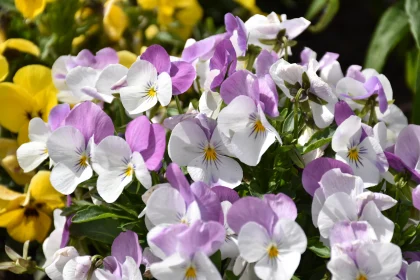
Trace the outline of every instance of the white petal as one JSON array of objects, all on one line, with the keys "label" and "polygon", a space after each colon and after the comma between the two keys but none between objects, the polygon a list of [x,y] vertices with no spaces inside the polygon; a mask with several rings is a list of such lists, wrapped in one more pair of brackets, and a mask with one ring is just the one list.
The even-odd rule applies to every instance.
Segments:
[{"label": "white petal", "polygon": [[126,259],[122,267],[122,280],[141,280],[142,278],[140,270],[133,258],[129,256],[126,256]]},{"label": "white petal", "polygon": [[49,157],[46,144],[43,142],[28,142],[30,143],[25,143],[20,146],[17,151],[17,159],[21,168],[23,169],[25,173],[33,170],[36,168]]},{"label": "white petal", "polygon": [[101,141],[95,148],[95,151],[92,156],[92,166],[97,173],[100,174],[112,171],[121,171],[126,168],[130,161],[131,155],[131,150],[127,142],[123,138],[116,136],[108,136]]},{"label": "white petal", "polygon": [[343,151],[336,154],[336,159],[345,162],[351,167],[352,167],[353,173],[357,176],[361,177],[364,183],[365,187],[368,187],[373,186],[378,184],[381,177],[378,168],[368,160],[366,158],[360,157],[360,162],[358,162],[350,161],[347,157],[347,151]]},{"label": "white petal", "polygon": [[420,262],[418,261],[412,263],[408,266],[407,273],[407,279],[405,280],[416,280],[420,274]]},{"label": "white petal", "polygon": [[146,111],[150,109],[155,106],[158,100],[156,96],[152,97],[148,97],[146,90],[146,85],[142,86],[131,86],[125,87],[120,89],[120,93],[121,101],[125,109],[131,114],[138,114]]},{"label": "white petal", "polygon": [[79,130],[73,127],[69,126],[65,126],[59,128],[52,133],[47,142],[48,153],[50,157],[54,162],[59,163],[66,165],[69,169],[76,170],[80,169],[78,163],[80,159],[80,155],[86,149],[84,136],[82,134]]},{"label": "white petal", "polygon": [[396,275],[399,271],[401,267],[402,261],[401,249],[394,244],[388,243],[389,244],[379,243],[374,243],[370,244],[367,244],[359,248],[356,253],[356,261],[359,266],[361,271],[364,271],[367,275],[367,279],[390,279]]},{"label": "white petal", "polygon": [[279,220],[276,224],[273,229],[273,237],[278,241],[279,247],[279,255],[285,254],[291,252],[296,252],[302,254],[306,249],[307,243],[307,239],[305,234],[301,227],[295,221],[289,220],[283,219],[285,220]]},{"label": "white petal", "polygon": [[273,64],[270,69],[270,74],[274,81],[282,90],[285,89],[284,92],[287,97],[294,98],[290,94],[289,90],[284,85],[284,80],[288,83],[293,84],[297,83],[302,84],[302,75],[305,71],[304,67],[300,65],[294,64],[290,64],[286,62],[282,59]]},{"label": "white petal", "polygon": [[202,144],[207,144],[208,140],[205,134],[201,128],[195,123],[190,121],[183,121],[176,125],[172,132],[168,145],[168,153],[173,162],[174,162],[181,166],[185,166],[197,157],[203,154],[203,149],[201,148]]},{"label": "white petal", "polygon": [[339,168],[335,168],[328,171],[323,175],[321,179],[320,184],[324,192],[326,198],[334,194],[334,193],[343,192],[353,197],[360,194],[364,191],[364,186],[363,182],[361,178],[350,174],[344,173],[343,174]]},{"label": "white petal", "polygon": [[127,186],[132,180],[132,175],[126,176],[124,173],[126,172],[122,169],[118,170],[105,172],[99,175],[97,182],[97,190],[99,195],[108,203],[112,203],[116,201],[119,197],[123,191],[125,186]]},{"label": "white petal", "polygon": [[38,118],[33,118],[29,123],[28,132],[29,130],[29,135],[28,135],[30,140],[36,142],[41,142],[46,143],[51,133],[51,131],[48,124],[43,121],[42,119]]},{"label": "white petal", "polygon": [[63,271],[64,267],[68,261],[80,255],[78,254],[77,250],[73,247],[66,247],[61,249],[60,249],[54,253],[53,260],[51,264],[47,266],[45,266],[45,271],[48,276],[52,279],[62,279]]},{"label": "white petal", "polygon": [[225,241],[220,249],[222,258],[222,260],[228,258],[233,259],[237,257],[238,257],[239,253],[238,244],[237,238],[234,236],[228,236],[230,237],[226,237]]},{"label": "white petal", "polygon": [[324,204],[326,199],[322,188],[319,188],[315,191],[311,207],[312,219],[313,223],[315,227],[318,227],[318,220],[319,214]]},{"label": "white petal", "polygon": [[52,231],[48,238],[44,241],[42,246],[44,255],[46,260],[44,267],[46,267],[50,265],[54,260],[54,254],[60,249],[62,238],[63,230],[61,227],[60,229],[56,229]]},{"label": "white petal", "polygon": [[194,254],[193,262],[195,266],[197,269],[197,277],[198,279],[209,280],[222,280],[222,278],[218,270],[209,258],[209,257],[200,251]]},{"label": "white petal", "polygon": [[339,80],[343,78],[344,76],[340,65],[338,61],[334,61],[334,62],[328,65],[321,70],[320,74],[321,78],[329,84],[335,86]]},{"label": "white petal", "polygon": [[295,252],[290,252],[283,255],[279,255],[279,257],[273,260],[266,256],[261,260],[257,262],[254,269],[257,276],[261,279],[266,279],[287,280],[291,279],[293,275],[299,264],[301,257],[299,253]]},{"label": "white petal", "polygon": [[388,170],[389,165],[384,153],[379,143],[375,138],[371,137],[367,137],[360,143],[360,147],[363,147],[365,150],[364,154],[363,152],[363,157],[367,158],[372,164],[376,166],[380,173],[382,173]]},{"label": "white petal", "polygon": [[318,226],[321,234],[324,238],[328,238],[331,229],[336,222],[343,221],[355,221],[358,219],[357,212],[357,205],[348,194],[342,193],[337,193],[327,198],[322,208],[318,218]]},{"label": "white petal", "polygon": [[157,225],[165,223],[174,224],[179,223],[186,212],[186,207],[185,202],[180,193],[175,189],[171,187],[160,187],[154,192],[153,192],[148,201],[146,212],[146,215],[154,225]]},{"label": "white petal", "polygon": [[367,221],[371,225],[375,232],[380,242],[390,242],[392,238],[394,230],[394,223],[382,214],[377,207],[373,201],[369,201],[363,209],[359,220],[363,221]]},{"label": "white petal", "polygon": [[201,214],[199,206],[197,202],[198,201],[192,201],[188,207],[188,208],[184,218],[186,218],[189,224],[191,224],[195,222],[196,221],[201,219]]},{"label": "white petal", "polygon": [[54,225],[55,229],[63,229],[67,220],[68,219],[64,216],[61,216],[62,210],[60,209],[56,209],[53,211]]},{"label": "white petal", "polygon": [[86,280],[91,266],[91,263],[90,256],[80,256],[82,257],[77,257],[70,260],[67,263],[64,267],[63,272],[63,279],[66,280]]},{"label": "white petal", "polygon": [[199,100],[199,111],[202,113],[207,115],[207,117],[212,117],[210,118],[216,119],[220,111],[221,107],[223,101],[219,93],[208,90],[209,91],[204,91]]},{"label": "white petal", "polygon": [[321,105],[311,101],[309,101],[310,107],[312,111],[314,120],[317,127],[322,129],[328,126],[332,123],[334,119],[335,105],[334,103],[329,103],[325,105]]},{"label": "white petal", "polygon": [[128,71],[127,76],[127,82],[129,86],[137,86],[142,87],[146,86],[149,82],[154,83],[157,79],[158,78],[157,71],[153,64],[147,61],[143,60],[136,60],[138,61],[134,62]]},{"label": "white petal", "polygon": [[80,98],[87,94],[83,91],[86,89],[95,89],[96,82],[98,78],[100,71],[94,69],[89,67],[85,67],[77,66],[68,73],[66,77],[66,83],[72,92],[75,96]]},{"label": "white petal", "polygon": [[148,189],[152,186],[152,181],[151,176],[148,170],[143,158],[140,153],[136,152],[134,152],[132,156],[132,161],[135,167],[135,173],[136,177],[145,188]]},{"label": "white petal", "polygon": [[95,85],[95,87],[99,93],[104,94],[110,94],[114,93],[119,92],[119,89],[113,89],[114,86],[118,83],[127,75],[128,69],[122,65],[118,64],[111,64],[102,70]]},{"label": "white petal", "polygon": [[56,164],[51,172],[50,179],[51,183],[56,190],[63,194],[67,195],[73,193],[76,188],[78,184],[87,180],[92,177],[93,173],[92,168],[89,166],[83,169],[83,170],[80,174],[76,174],[70,169],[62,163]]},{"label": "white petal", "polygon": [[267,249],[271,241],[266,229],[262,226],[254,222],[249,222],[241,228],[238,237],[238,245],[241,257],[245,259],[248,262],[252,263],[262,259],[266,255],[268,255]]},{"label": "white petal", "polygon": [[367,90],[365,89],[364,84],[352,78],[346,77],[345,77],[339,81],[338,82],[336,86],[336,93],[338,94],[339,98],[341,94],[345,94],[354,97],[362,96],[367,94]]},{"label": "white petal", "polygon": [[166,106],[170,103],[172,96],[172,82],[171,78],[168,73],[164,72],[160,74],[159,75],[157,81],[157,97],[159,101],[162,106]]},{"label": "white petal", "polygon": [[187,265],[187,260],[182,257],[182,256],[178,254],[174,254],[161,262],[155,263],[150,266],[150,270],[152,274],[156,279],[163,280],[185,280],[185,268]]},{"label": "white petal", "polygon": [[361,126],[361,119],[356,116],[351,116],[348,118],[339,125],[332,138],[332,148],[335,152],[344,151],[348,152],[348,146],[351,144],[359,144],[362,131]]},{"label": "white petal", "polygon": [[353,280],[357,279],[359,272],[359,271],[355,264],[353,260],[345,254],[344,254],[333,258],[329,261],[327,266],[332,275],[332,279],[335,280]]}]

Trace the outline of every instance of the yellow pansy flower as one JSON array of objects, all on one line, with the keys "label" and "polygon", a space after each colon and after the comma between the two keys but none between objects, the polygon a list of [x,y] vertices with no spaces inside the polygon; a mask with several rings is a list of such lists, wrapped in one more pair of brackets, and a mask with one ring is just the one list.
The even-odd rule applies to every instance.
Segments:
[{"label": "yellow pansy flower", "polygon": [[0,83],[0,125],[11,131],[18,134],[18,145],[29,141],[28,136],[28,129],[29,121],[35,117],[40,117],[47,123],[50,110],[57,104],[57,99],[56,95],[57,91],[52,82],[51,70],[45,66],[39,65],[31,65],[20,68],[16,73],[13,79],[13,83]]},{"label": "yellow pansy flower", "polygon": [[31,179],[35,174],[34,171],[26,173],[23,170],[20,166],[17,160],[16,153],[18,145],[16,140],[4,138],[0,138],[0,164],[5,170],[16,184],[20,185],[24,185],[29,183]]},{"label": "yellow pansy flower", "polygon": [[118,51],[117,54],[119,59],[119,63],[128,68],[130,68],[132,64],[136,61],[138,56],[130,51],[122,50],[123,51]]},{"label": "yellow pansy flower", "polygon": [[43,12],[45,8],[47,0],[15,0],[15,5],[16,7],[23,16],[24,17],[28,19],[32,19]]},{"label": "yellow pansy flower", "polygon": [[17,241],[22,243],[28,240],[33,241],[43,242],[49,231],[52,223],[51,214],[54,209],[64,207],[63,195],[57,192],[52,186],[50,182],[50,171],[39,171],[31,180],[27,193],[24,194],[12,191],[4,186],[0,186],[0,227],[6,227],[9,235]]},{"label": "yellow pansy flower", "polygon": [[233,0],[248,10],[253,14],[264,14],[256,4],[256,0]]},{"label": "yellow pansy flower", "polygon": [[104,28],[106,34],[112,41],[116,41],[120,40],[124,32],[128,25],[128,18],[121,7],[117,3],[120,1],[112,0],[107,0],[104,5],[104,16],[103,20]]},{"label": "yellow pansy flower", "polygon": [[35,56],[39,56],[40,54],[40,49],[34,44],[30,41],[24,39],[18,38],[12,38],[0,43],[0,82],[5,80],[7,77],[9,73],[9,66],[7,61],[5,57],[2,55],[6,49],[13,49],[22,52],[31,54]]},{"label": "yellow pansy flower", "polygon": [[[188,38],[191,33],[194,26],[202,17],[203,11],[197,0],[137,0],[138,4],[145,10],[157,10],[158,18],[158,22],[162,27],[171,29],[177,33],[184,39]],[[174,21],[178,21],[181,26],[177,27],[170,26]]]}]

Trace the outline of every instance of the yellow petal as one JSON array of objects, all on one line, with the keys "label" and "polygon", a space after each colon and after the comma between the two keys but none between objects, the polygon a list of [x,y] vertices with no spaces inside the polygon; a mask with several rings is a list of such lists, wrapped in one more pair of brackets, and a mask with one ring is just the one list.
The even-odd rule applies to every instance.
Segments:
[{"label": "yellow petal", "polygon": [[123,51],[118,51],[117,54],[119,58],[119,63],[128,68],[132,67],[131,66],[136,60],[138,56],[130,51],[122,50]]},{"label": "yellow petal", "polygon": [[28,40],[19,38],[11,38],[0,44],[0,54],[1,54],[7,49],[14,49],[19,51],[22,52],[31,54],[35,56],[39,56],[40,54],[40,49],[35,44]]},{"label": "yellow petal", "polygon": [[0,83],[0,125],[13,132],[16,133],[20,130],[23,125],[27,125],[32,117],[32,114],[35,108],[35,101],[31,95],[27,93],[25,89],[17,85],[10,83]]},{"label": "yellow petal", "polygon": [[7,186],[0,185],[0,213],[1,213],[14,209],[18,208],[22,202],[25,198],[24,194],[13,191],[6,187]]},{"label": "yellow petal", "polygon": [[19,185],[23,185],[28,184],[35,173],[33,172],[26,173],[21,169],[17,160],[16,155],[8,155],[10,156],[6,156],[1,162],[1,165],[6,171],[15,183]]},{"label": "yellow petal", "polygon": [[15,210],[9,211],[0,215],[0,227],[7,227],[8,225],[12,225],[12,226],[17,224],[21,221],[23,217],[24,210],[22,207],[21,209],[17,209]]},{"label": "yellow petal", "polygon": [[5,186],[1,185],[0,186],[0,200],[13,200],[18,198],[24,194],[17,192],[11,190]]},{"label": "yellow petal", "polygon": [[116,4],[113,0],[109,0],[104,4],[105,10],[103,21],[105,31],[108,36],[111,40],[116,41],[120,40],[124,32],[128,25],[128,19],[122,8]]},{"label": "yellow petal", "polygon": [[138,5],[140,5],[142,9],[146,10],[150,10],[154,9],[158,7],[158,0],[137,0]]},{"label": "yellow petal", "polygon": [[36,95],[35,94],[35,99],[37,104],[37,108],[39,108],[36,113],[38,114],[36,115],[33,114],[34,117],[38,116],[40,117],[46,122],[48,121],[48,117],[50,112],[53,107],[57,105],[57,90],[54,85],[51,85],[50,87],[40,92]]},{"label": "yellow petal", "polygon": [[64,197],[61,193],[57,192],[51,184],[50,181],[50,171],[39,171],[32,179],[29,188],[30,196],[38,203],[44,203],[43,208],[45,211],[49,212],[57,208],[64,207],[63,197]]},{"label": "yellow petal", "polygon": [[18,132],[17,143],[19,146],[25,143],[30,142],[29,135],[29,123],[25,123]]},{"label": "yellow petal", "polygon": [[256,0],[233,0],[242,6],[247,9],[253,14],[262,14],[261,10],[259,8],[256,4]]},{"label": "yellow petal", "polygon": [[20,222],[7,225],[7,230],[10,236],[17,241],[23,243],[28,240],[32,241],[36,240],[40,243],[42,243],[46,237],[50,229],[51,225],[51,218],[46,214],[41,211],[37,211],[36,214],[28,216],[24,214],[25,210],[19,216],[15,215]]},{"label": "yellow petal", "polygon": [[0,54],[0,82],[4,81],[7,77],[9,73],[9,66],[6,58]]},{"label": "yellow petal", "polygon": [[26,89],[29,94],[34,95],[45,89],[50,87],[52,84],[52,78],[51,69],[42,65],[29,65],[21,68],[17,71],[13,78],[14,83],[21,86]]},{"label": "yellow petal", "polygon": [[7,156],[7,155],[14,154],[15,154],[18,147],[16,140],[5,138],[0,138],[0,160]]},{"label": "yellow petal", "polygon": [[32,19],[34,18],[41,13],[42,13],[45,8],[46,2],[45,0],[15,0],[15,5],[16,7],[22,14],[25,18]]}]

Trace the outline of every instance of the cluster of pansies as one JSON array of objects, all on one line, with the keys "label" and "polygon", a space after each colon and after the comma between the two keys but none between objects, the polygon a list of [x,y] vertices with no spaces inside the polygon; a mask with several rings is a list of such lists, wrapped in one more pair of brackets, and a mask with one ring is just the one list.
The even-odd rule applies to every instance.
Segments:
[{"label": "cluster of pansies", "polygon": [[[336,53],[326,53],[319,61],[315,52],[305,47],[296,63],[289,63],[295,38],[311,24],[304,18],[291,19],[272,13],[266,16],[257,14],[245,22],[231,14],[225,14],[226,32],[198,41],[189,39],[180,57],[170,56],[161,45],[151,45],[138,57],[106,47],[95,54],[84,49],[75,56],[67,55],[59,57],[50,69],[39,64],[21,68],[10,82],[0,83],[0,122],[18,141],[2,139],[2,164],[12,178],[25,176],[19,184],[27,186],[25,193],[17,193],[4,186],[0,187],[0,224],[14,240],[43,242],[44,263],[29,259],[27,242],[22,256],[6,246],[6,252],[12,261],[2,263],[0,267],[18,273],[42,271],[52,280],[130,279],[203,279],[279,280],[283,279],[416,280],[420,274],[420,126],[408,125],[407,118],[393,102],[393,91],[389,80],[377,71],[353,65],[343,72]],[[158,9],[160,22],[173,15]],[[147,8],[157,1],[138,1]],[[51,230],[53,213],[55,230]],[[172,1],[176,8],[180,1]]]}]

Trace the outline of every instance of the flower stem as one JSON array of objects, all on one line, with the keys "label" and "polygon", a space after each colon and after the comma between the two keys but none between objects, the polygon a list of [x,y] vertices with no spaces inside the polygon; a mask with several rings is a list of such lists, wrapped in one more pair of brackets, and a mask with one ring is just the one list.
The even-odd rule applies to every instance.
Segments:
[{"label": "flower stem", "polygon": [[295,97],[294,108],[294,138],[297,139],[298,137],[298,114],[299,104],[300,96],[304,90],[304,89],[300,88]]},{"label": "flower stem", "polygon": [[283,40],[284,46],[283,44],[284,54],[284,60],[287,61],[288,61],[288,47],[287,43],[288,43],[287,39],[284,37],[283,36]]},{"label": "flower stem", "polygon": [[183,112],[179,99],[177,95],[175,95],[175,99],[178,111],[179,114],[183,114]]}]

